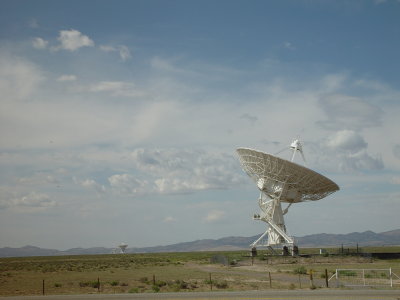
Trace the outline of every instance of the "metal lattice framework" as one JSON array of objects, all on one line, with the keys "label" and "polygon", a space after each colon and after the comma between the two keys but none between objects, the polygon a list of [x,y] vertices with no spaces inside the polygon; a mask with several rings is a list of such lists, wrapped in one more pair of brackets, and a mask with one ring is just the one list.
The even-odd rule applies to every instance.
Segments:
[{"label": "metal lattice framework", "polygon": [[[268,246],[272,251],[272,246],[283,246],[283,253],[288,254],[289,248],[292,250],[292,254],[296,254],[298,250],[292,237],[288,235],[283,216],[287,213],[290,206],[294,203],[319,200],[338,190],[338,185],[324,176],[307,168],[293,162],[295,154],[299,151],[304,159],[301,142],[294,140],[290,147],[293,151],[292,161],[285,160],[273,155],[247,148],[239,148],[237,151],[243,169],[254,181],[260,191],[260,196],[258,200],[261,213],[254,215],[254,219],[264,221],[269,225],[266,231],[255,241],[251,245],[254,250],[257,245]],[[283,211],[281,204],[283,202],[289,203],[289,206]],[[264,244],[263,239],[268,235],[268,240]]]},{"label": "metal lattice framework", "polygon": [[292,162],[280,158],[273,155],[246,148],[237,149],[243,170],[252,178],[259,187],[263,185],[263,191],[273,198],[284,189],[280,201],[284,202],[293,203],[308,201],[314,201],[319,200],[340,189],[338,185],[324,176],[312,170]]}]

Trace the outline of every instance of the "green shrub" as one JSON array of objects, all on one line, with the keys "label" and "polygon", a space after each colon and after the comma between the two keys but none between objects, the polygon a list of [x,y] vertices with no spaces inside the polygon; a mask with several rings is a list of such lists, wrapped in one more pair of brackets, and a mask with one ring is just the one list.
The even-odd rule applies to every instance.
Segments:
[{"label": "green shrub", "polygon": [[307,274],[307,271],[305,267],[304,266],[300,266],[302,267],[295,268],[293,272],[295,274]]},{"label": "green shrub", "polygon": [[58,283],[55,283],[54,286],[55,287],[57,288],[62,287],[62,284]]},{"label": "green shrub", "polygon": [[119,281],[113,281],[109,283],[111,284],[109,285],[114,286],[118,286],[119,285]]},{"label": "green shrub", "polygon": [[160,287],[156,286],[158,285],[153,285],[152,288],[153,291],[157,293],[158,292],[160,291]]}]

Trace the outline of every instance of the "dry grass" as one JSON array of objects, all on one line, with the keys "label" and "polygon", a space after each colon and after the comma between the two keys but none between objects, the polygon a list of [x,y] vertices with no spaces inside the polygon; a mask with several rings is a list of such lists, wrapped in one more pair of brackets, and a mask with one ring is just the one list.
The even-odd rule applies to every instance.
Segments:
[{"label": "dry grass", "polygon": [[[0,258],[0,295],[6,296],[17,295],[35,295],[42,294],[42,284],[45,280],[45,294],[117,293],[144,293],[182,291],[206,291],[211,288],[225,290],[253,290],[270,288],[269,274],[271,274],[271,283],[273,288],[293,289],[298,288],[309,288],[309,270],[313,270],[313,274],[316,286],[324,286],[325,268],[331,274],[338,268],[392,268],[396,274],[400,274],[399,260],[375,260],[360,257],[320,256],[307,258],[273,257],[267,259],[255,258],[253,266],[250,258],[246,257],[247,251],[237,252],[218,252],[218,254],[226,256],[232,265],[227,266],[209,263],[214,252],[141,254],[110,255],[70,256],[46,257],[6,258]],[[99,279],[100,287],[96,284]],[[307,274],[303,274],[305,269]]]}]

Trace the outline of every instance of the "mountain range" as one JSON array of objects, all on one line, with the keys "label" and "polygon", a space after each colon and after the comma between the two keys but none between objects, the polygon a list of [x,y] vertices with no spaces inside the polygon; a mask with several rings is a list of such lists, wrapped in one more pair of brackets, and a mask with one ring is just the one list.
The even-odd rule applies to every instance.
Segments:
[{"label": "mountain range", "polygon": [[[343,245],[347,247],[364,246],[381,246],[400,245],[400,229],[378,233],[370,231],[361,232],[355,232],[347,234],[328,234],[324,233],[309,235],[301,237],[295,237],[298,247],[339,247]],[[249,245],[260,236],[248,237],[226,237],[218,239],[205,239],[162,246],[135,248],[127,248],[126,253],[146,253],[169,252],[184,252],[207,251],[219,251],[240,250],[249,249]],[[66,250],[46,249],[34,246],[25,246],[20,248],[12,248],[8,247],[0,248],[0,257],[48,256],[69,255],[74,255],[107,254],[115,252],[115,249],[102,247],[82,248],[74,248]]]}]

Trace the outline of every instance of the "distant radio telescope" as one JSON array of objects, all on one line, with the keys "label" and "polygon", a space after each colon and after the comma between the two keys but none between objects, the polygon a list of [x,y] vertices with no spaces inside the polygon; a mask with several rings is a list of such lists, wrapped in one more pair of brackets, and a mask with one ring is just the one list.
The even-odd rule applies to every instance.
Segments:
[{"label": "distant radio telescope", "polygon": [[121,253],[124,254],[125,254],[126,248],[129,246],[127,244],[123,243],[122,243],[117,247],[119,248]]},{"label": "distant radio telescope", "polygon": [[[329,179],[318,173],[312,170],[293,162],[296,153],[300,152],[304,162],[305,162],[302,146],[299,140],[294,140],[289,148],[293,151],[291,161],[286,160],[270,154],[246,148],[239,148],[237,151],[242,168],[253,180],[256,184],[260,192],[258,203],[261,210],[260,214],[254,214],[253,220],[260,220],[266,222],[268,226],[267,230],[256,240],[251,245],[253,255],[256,255],[256,246],[265,246],[275,253],[273,247],[283,247],[283,255],[289,255],[290,251],[292,255],[298,254],[298,248],[295,244],[294,238],[288,235],[284,220],[284,216],[288,211],[289,207],[294,203],[319,200],[339,190],[338,185]],[[281,203],[288,203],[288,205],[283,211]]]}]

